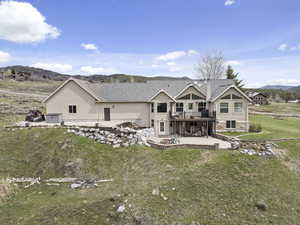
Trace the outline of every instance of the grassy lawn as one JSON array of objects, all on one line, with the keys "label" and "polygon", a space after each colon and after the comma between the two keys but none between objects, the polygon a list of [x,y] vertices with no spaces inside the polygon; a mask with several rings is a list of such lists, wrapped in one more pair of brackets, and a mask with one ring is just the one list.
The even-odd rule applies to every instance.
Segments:
[{"label": "grassy lawn", "polygon": [[290,118],[283,118],[279,119],[271,116],[259,115],[251,115],[250,118],[250,122],[256,124],[261,124],[263,130],[259,133],[250,133],[232,132],[228,132],[222,133],[222,134],[230,136],[240,136],[239,138],[247,140],[247,139],[251,140],[256,139],[261,140],[285,138],[300,137],[300,119]]},{"label": "grassy lawn", "polygon": [[300,115],[300,103],[273,103],[269,105],[254,106],[250,106],[250,110],[252,111],[263,112],[271,113],[288,114],[293,114]]},{"label": "grassy lawn", "polygon": [[[54,177],[73,176],[89,178],[113,178],[114,182],[101,184],[97,189],[79,190],[72,190],[66,185],[55,186],[37,185],[25,189],[21,186],[15,189],[15,194],[5,200],[0,201],[0,224],[11,225],[19,224],[29,225],[110,224],[122,225],[127,224],[190,224],[194,221],[200,224],[212,225],[223,224],[297,224],[300,220],[300,179],[299,174],[291,170],[281,160],[274,158],[270,159],[253,156],[242,155],[236,152],[224,151],[205,151],[189,149],[183,149],[164,151],[138,146],[128,148],[114,149],[106,145],[100,145],[89,139],[65,133],[65,129],[42,129],[34,128],[28,130],[0,131],[0,177],[35,177],[39,176],[43,178]],[[260,211],[254,205],[259,201],[264,201],[268,207],[266,211]],[[168,199],[151,194],[154,188],[158,188]],[[126,204],[126,209],[124,213],[116,213],[116,209],[121,204]],[[73,168],[65,167],[70,161],[79,164]],[[282,148],[291,148],[296,149],[299,145],[286,146],[283,144]]]},{"label": "grassy lawn", "polygon": [[253,134],[240,137],[243,139],[274,139],[283,138],[300,137],[300,119],[288,118],[284,118],[280,119],[269,116],[260,115],[256,115],[254,116],[250,116],[250,119],[251,123],[261,124],[263,129],[263,132],[258,134]]}]

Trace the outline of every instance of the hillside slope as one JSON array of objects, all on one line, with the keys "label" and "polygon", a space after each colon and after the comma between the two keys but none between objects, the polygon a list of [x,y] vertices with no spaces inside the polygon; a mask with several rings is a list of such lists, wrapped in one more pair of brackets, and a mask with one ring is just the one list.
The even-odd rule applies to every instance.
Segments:
[{"label": "hillside slope", "polygon": [[[46,184],[34,185],[29,188],[20,187],[15,190],[15,194],[0,203],[0,224],[11,225],[19,224],[26,225],[67,225],[72,224],[103,225],[114,224],[118,225],[131,224],[177,224],[188,225],[193,223],[210,225],[229,224],[283,224],[288,225],[297,224],[300,220],[300,180],[299,173],[291,170],[280,159],[241,155],[237,152],[223,151],[204,151],[189,149],[162,151],[139,146],[128,148],[114,149],[106,145],[101,145],[83,137],[78,137],[71,134],[66,134],[64,129],[29,129],[31,130],[0,131],[1,144],[0,149],[0,177],[40,177],[45,178],[71,176],[102,179],[113,178],[113,182],[100,184],[97,189],[71,190],[68,185],[48,186]],[[267,205],[267,209],[263,211],[256,208],[256,204],[262,201]],[[117,209],[122,205],[126,206],[124,212],[118,214]],[[293,148],[299,148],[300,142],[294,142]],[[300,156],[293,152],[293,160]],[[153,190],[159,191],[160,195],[152,194]],[[289,160],[288,153],[284,160]]]},{"label": "hillside slope", "polygon": [[[61,81],[68,79],[71,75],[65,74],[62,74],[55,72],[38,68],[31,67],[25,66],[11,66],[5,67],[0,68],[0,72],[2,71],[8,74],[9,78],[12,78],[17,80],[40,81],[46,80]],[[83,75],[72,75],[72,76],[81,79],[96,82],[143,82],[154,79],[158,80],[173,79],[190,79],[187,77],[182,77],[160,76],[151,77],[139,75],[116,74],[108,75],[101,75],[97,74],[95,75],[91,75],[87,76]],[[0,73],[0,80],[2,77]]]}]

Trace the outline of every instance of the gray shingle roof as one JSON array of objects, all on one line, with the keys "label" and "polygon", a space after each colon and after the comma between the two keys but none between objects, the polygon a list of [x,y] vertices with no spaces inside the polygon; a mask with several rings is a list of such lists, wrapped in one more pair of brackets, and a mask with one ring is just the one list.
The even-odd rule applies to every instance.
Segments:
[{"label": "gray shingle roof", "polygon": [[[190,80],[151,80],[144,83],[90,83],[86,81],[78,80],[76,79],[85,89],[92,93],[100,99],[110,102],[144,102],[148,101],[161,90],[165,91],[174,98],[183,90],[189,85],[194,84],[199,89],[202,94],[206,96],[207,90],[207,85],[204,81],[200,81],[194,82]],[[221,79],[219,80],[214,80],[211,84],[211,99],[213,99],[222,93],[226,89],[233,84],[233,80]]]}]

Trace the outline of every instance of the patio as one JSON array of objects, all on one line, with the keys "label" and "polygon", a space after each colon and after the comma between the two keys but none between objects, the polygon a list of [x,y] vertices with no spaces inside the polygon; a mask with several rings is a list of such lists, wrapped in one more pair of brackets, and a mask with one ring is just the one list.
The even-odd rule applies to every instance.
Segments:
[{"label": "patio", "polygon": [[[231,147],[231,143],[209,136],[207,137],[176,137],[179,145],[196,145],[206,146],[204,145],[210,146],[214,146],[215,144],[219,144],[219,149],[230,149]],[[167,140],[173,138],[171,137],[165,137],[161,138],[157,137],[152,137],[151,140],[155,143],[159,144],[163,143]],[[174,147],[176,145],[175,143]]]}]

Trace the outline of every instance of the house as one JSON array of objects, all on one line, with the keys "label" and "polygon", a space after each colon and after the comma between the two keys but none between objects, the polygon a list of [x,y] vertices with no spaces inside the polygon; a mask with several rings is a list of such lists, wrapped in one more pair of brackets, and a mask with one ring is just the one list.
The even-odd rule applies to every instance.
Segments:
[{"label": "house", "polygon": [[270,104],[270,103],[267,96],[265,94],[258,92],[249,92],[248,95],[250,99],[251,99],[253,104],[265,105]]},{"label": "house", "polygon": [[222,79],[209,81],[175,80],[153,80],[141,83],[92,83],[72,78],[70,78],[59,87],[49,96],[44,101],[47,113],[52,115],[61,114],[64,121],[93,121],[97,122],[104,121],[129,121],[134,122],[143,127],[153,127],[156,135],[170,135],[177,134],[185,136],[201,136],[214,134],[217,131],[248,131],[249,126],[248,109],[248,105],[252,100],[235,86],[233,80]]}]

